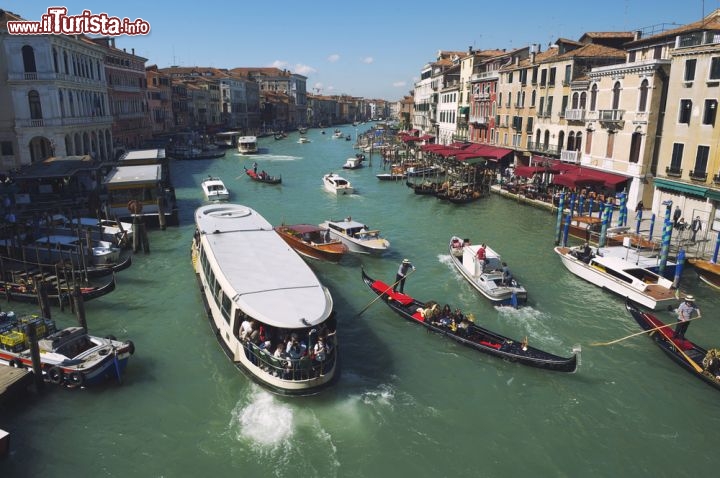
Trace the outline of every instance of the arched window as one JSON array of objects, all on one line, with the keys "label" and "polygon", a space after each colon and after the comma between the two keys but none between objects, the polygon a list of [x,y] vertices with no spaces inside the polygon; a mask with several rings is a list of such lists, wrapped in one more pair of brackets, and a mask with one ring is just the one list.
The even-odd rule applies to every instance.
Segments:
[{"label": "arched window", "polygon": [[579,94],[576,92],[572,94],[571,109],[578,109],[579,101]]},{"label": "arched window", "polygon": [[68,55],[66,51],[63,51],[63,59],[64,69],[63,73],[68,74],[69,72],[68,59]]},{"label": "arched window", "polygon": [[534,89],[531,94],[531,102],[530,106],[533,107],[535,106],[536,102],[536,92]]},{"label": "arched window", "polygon": [[57,73],[59,72],[58,65],[58,56],[57,49],[55,48],[52,49],[53,62],[54,72]]},{"label": "arched window", "polygon": [[41,119],[43,118],[42,114],[42,110],[41,106],[39,93],[35,90],[31,90],[28,94],[28,99],[31,119]]},{"label": "arched window", "polygon": [[616,82],[613,88],[612,109],[615,110],[619,109],[620,95],[621,87],[620,82]]},{"label": "arched window", "polygon": [[639,112],[645,112],[647,108],[648,89],[649,83],[647,79],[644,79],[640,86],[640,91],[638,109]]},{"label": "arched window", "polygon": [[568,136],[568,140],[567,149],[571,151],[575,150],[575,133],[571,131]]},{"label": "arched window", "polygon": [[[576,151],[580,151],[582,146],[582,133],[578,132],[575,137],[575,141],[574,148],[572,148]],[[589,153],[589,150],[586,152]]]},{"label": "arched window", "polygon": [[22,47],[22,53],[24,69],[24,73],[35,73],[37,72],[35,59],[34,50],[30,45],[26,45]]},{"label": "arched window", "polygon": [[580,95],[580,99],[579,108],[581,109],[585,109],[586,105],[587,96],[586,92],[582,92]]},{"label": "arched window", "polygon": [[593,84],[592,89],[591,87],[590,106],[590,111],[594,111],[596,110],[597,102],[597,97],[598,89],[597,84]]}]

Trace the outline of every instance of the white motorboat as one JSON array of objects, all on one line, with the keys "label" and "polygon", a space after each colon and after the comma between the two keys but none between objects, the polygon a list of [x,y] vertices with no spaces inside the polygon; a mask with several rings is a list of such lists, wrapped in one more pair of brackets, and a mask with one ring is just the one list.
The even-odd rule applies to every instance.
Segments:
[{"label": "white motorboat", "polygon": [[120,263],[120,255],[121,249],[117,247],[110,241],[94,240],[82,240],[75,235],[57,234],[51,234],[36,239],[33,243],[33,250],[40,262],[46,262],[50,263],[64,261],[70,261],[77,265],[96,266],[115,264]]},{"label": "white motorboat", "polygon": [[350,182],[346,179],[334,173],[330,173],[325,175],[324,175],[322,180],[323,182],[324,188],[328,191],[337,195],[346,195],[353,194],[354,189]]},{"label": "white motorboat", "polygon": [[346,245],[351,252],[366,254],[374,254],[378,255],[383,253],[389,249],[390,245],[389,241],[382,237],[379,230],[370,230],[367,226],[348,217],[341,221],[327,220],[319,226],[328,229],[332,237],[339,239]]},{"label": "white motorboat", "polygon": [[310,143],[311,141],[310,139],[304,136],[302,136],[298,139],[297,143],[302,144]]},{"label": "white motorboat", "polygon": [[355,156],[357,157],[352,157],[347,159],[343,166],[344,169],[357,169],[363,167],[363,157],[361,157]]},{"label": "white motorboat", "polygon": [[54,215],[42,218],[39,223],[40,228],[46,228],[52,233],[57,232],[70,235],[77,235],[77,230],[90,231],[92,239],[113,242],[121,247],[131,244],[132,236],[132,223],[106,219],[101,219],[89,217],[78,217],[70,219],[62,214],[54,214]]},{"label": "white motorboat", "polygon": [[257,137],[255,136],[242,136],[237,139],[237,146],[239,154],[255,154],[258,152]]},{"label": "white motorboat", "polygon": [[455,267],[468,282],[486,298],[500,305],[510,305],[517,306],[527,302],[527,290],[513,278],[504,280],[503,273],[503,262],[500,255],[489,247],[485,247],[485,260],[478,259],[477,253],[481,245],[469,245],[457,236],[453,236],[449,243],[450,256]]},{"label": "white motorboat", "polygon": [[338,129],[335,129],[333,134],[333,138],[344,138],[344,136],[343,132]]},{"label": "white motorboat", "polygon": [[572,273],[591,283],[625,297],[650,309],[654,309],[669,304],[673,304],[677,301],[672,282],[638,263],[628,259],[612,248],[609,251],[588,246],[586,252],[585,245],[572,247],[554,247],[555,251],[560,257],[564,266]]},{"label": "white motorboat", "polygon": [[[226,203],[217,203],[200,207],[195,212],[196,229],[192,245],[192,261],[213,334],[232,363],[252,379],[276,393],[291,395],[311,395],[332,383],[337,369],[336,319],[333,310],[333,301],[329,291],[305,262],[275,231],[272,225],[256,211],[246,206]],[[322,360],[313,359],[309,352],[322,336],[329,347]],[[286,337],[298,342],[298,355],[285,354]],[[278,349],[279,357],[273,354]]]},{"label": "white motorboat", "polygon": [[202,181],[201,186],[205,196],[208,201],[217,201],[228,200],[230,196],[229,192],[221,179],[216,177],[208,176],[208,178]]}]

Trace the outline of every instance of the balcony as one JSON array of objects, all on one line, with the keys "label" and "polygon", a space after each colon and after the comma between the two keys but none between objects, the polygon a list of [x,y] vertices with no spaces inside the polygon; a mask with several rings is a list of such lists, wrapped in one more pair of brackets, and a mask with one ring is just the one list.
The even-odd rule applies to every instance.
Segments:
[{"label": "balcony", "polygon": [[528,145],[527,149],[531,151],[538,152],[555,155],[560,155],[560,149],[558,145],[540,142],[528,141]]},{"label": "balcony", "polygon": [[698,181],[705,182],[707,179],[708,174],[704,171],[699,171],[691,170],[689,173],[690,179],[693,181]]},{"label": "balcony", "polygon": [[618,129],[622,129],[624,125],[623,117],[625,110],[612,109],[610,110],[598,110],[598,119],[602,127],[607,128],[613,130]]},{"label": "balcony", "polygon": [[470,82],[477,82],[483,80],[490,80],[495,79],[495,80],[499,79],[499,72],[495,71],[489,71],[491,72],[476,73],[472,74],[470,78]]},{"label": "balcony", "polygon": [[484,125],[488,124],[489,120],[490,119],[486,116],[477,116],[471,115],[470,118],[470,123],[476,123],[474,124]]},{"label": "balcony", "polygon": [[568,121],[572,121],[585,122],[585,108],[581,109],[565,109],[565,119]]},{"label": "balcony", "polygon": [[670,177],[675,177],[680,178],[682,175],[682,170],[683,169],[670,166],[668,166],[665,171],[667,176]]},{"label": "balcony", "polygon": [[579,164],[580,160],[580,151],[566,150],[562,150],[560,154],[560,160],[564,162]]}]

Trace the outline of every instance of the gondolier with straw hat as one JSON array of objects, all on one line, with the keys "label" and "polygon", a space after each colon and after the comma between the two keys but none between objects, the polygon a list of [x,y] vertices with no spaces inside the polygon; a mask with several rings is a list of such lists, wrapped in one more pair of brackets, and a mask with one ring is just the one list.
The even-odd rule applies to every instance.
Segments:
[{"label": "gondolier with straw hat", "polygon": [[678,307],[676,311],[678,319],[678,323],[675,329],[675,339],[684,339],[684,335],[689,325],[689,321],[692,320],[692,315],[694,311],[697,315],[696,318],[700,318],[701,314],[700,309],[695,304],[694,297],[691,295],[686,295],[683,302]]},{"label": "gondolier with straw hat", "polygon": [[405,279],[411,269],[414,271],[415,269],[414,265],[410,261],[409,259],[405,258],[402,262],[397,272],[395,283],[393,286],[393,291],[396,292],[399,290],[401,293],[404,291],[404,287]]}]

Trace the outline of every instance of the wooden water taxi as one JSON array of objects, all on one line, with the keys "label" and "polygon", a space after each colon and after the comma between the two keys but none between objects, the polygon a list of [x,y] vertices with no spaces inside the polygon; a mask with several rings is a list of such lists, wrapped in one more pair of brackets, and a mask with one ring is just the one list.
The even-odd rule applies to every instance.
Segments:
[{"label": "wooden water taxi", "polygon": [[328,230],[312,224],[305,224],[287,225],[275,226],[275,231],[296,251],[303,256],[315,259],[333,262],[339,262],[348,250],[347,246],[343,244],[340,240],[332,238]]},{"label": "wooden water taxi", "polygon": [[[196,231],[192,242],[192,260],[211,327],[223,350],[235,366],[256,382],[279,394],[308,395],[316,393],[333,382],[338,370],[336,332],[332,297],[301,257],[281,239],[269,222],[256,211],[244,205],[220,203],[198,208],[195,212]],[[325,340],[323,354],[313,354],[321,339]]]}]

